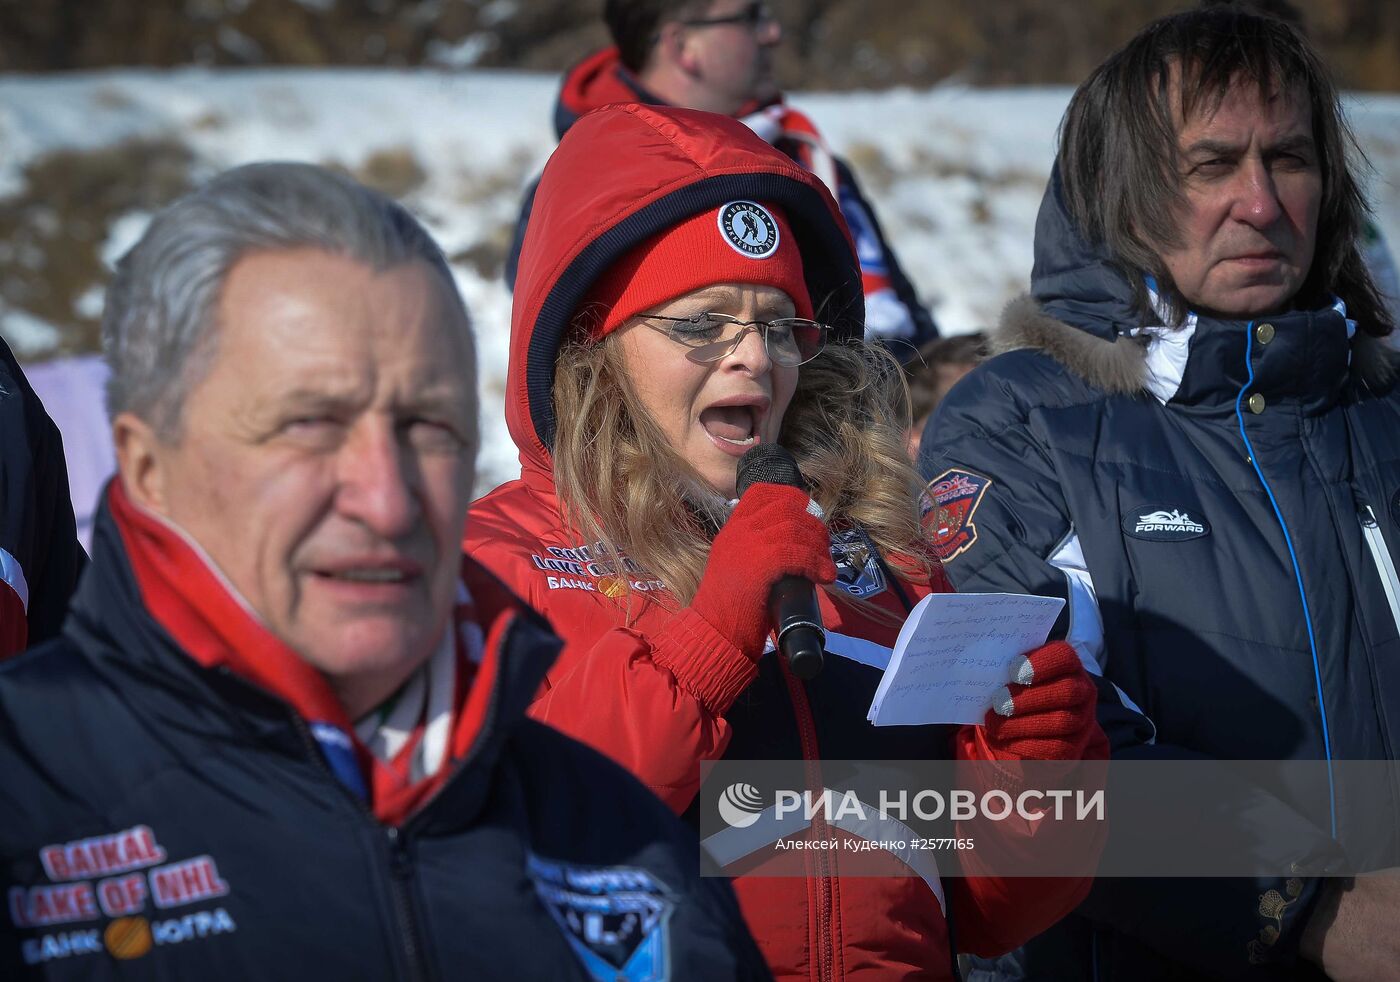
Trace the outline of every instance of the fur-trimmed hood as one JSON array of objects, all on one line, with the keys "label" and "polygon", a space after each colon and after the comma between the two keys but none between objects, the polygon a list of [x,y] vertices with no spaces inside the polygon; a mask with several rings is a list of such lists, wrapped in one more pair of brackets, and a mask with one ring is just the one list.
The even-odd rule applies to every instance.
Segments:
[{"label": "fur-trimmed hood", "polygon": [[[1164,343],[1157,332],[1132,336],[1121,334],[1111,341],[1049,315],[1031,295],[1023,294],[1007,304],[990,342],[993,353],[1024,349],[1041,351],[1092,385],[1112,394],[1133,395],[1150,393],[1149,356],[1154,346]],[[1400,358],[1383,340],[1358,331],[1350,341],[1351,361],[1350,374],[1357,383],[1371,389],[1390,387],[1400,374]]]},{"label": "fur-trimmed hood", "polygon": [[[1131,284],[1100,248],[1087,241],[1068,214],[1056,163],[1037,217],[1032,291],[1007,305],[991,341],[994,352],[1031,348],[1043,352],[1093,386],[1116,395],[1152,394],[1162,401],[1211,401],[1211,389],[1221,386],[1218,396],[1232,399],[1246,382],[1250,322],[1218,320],[1190,315],[1180,329],[1143,325]],[[1283,380],[1290,393],[1305,396],[1333,390],[1350,381],[1374,390],[1391,385],[1400,369],[1396,352],[1346,319],[1344,301],[1315,311],[1291,311],[1268,319],[1284,343],[1269,350],[1271,362],[1293,365],[1292,377]],[[1292,348],[1294,357],[1279,357],[1278,348]]]}]

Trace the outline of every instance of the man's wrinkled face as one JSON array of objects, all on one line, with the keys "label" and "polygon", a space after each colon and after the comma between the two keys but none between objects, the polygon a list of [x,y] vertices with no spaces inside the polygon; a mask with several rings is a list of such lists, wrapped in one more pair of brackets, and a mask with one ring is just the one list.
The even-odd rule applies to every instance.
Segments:
[{"label": "man's wrinkled face", "polygon": [[1307,277],[1313,261],[1323,181],[1306,97],[1300,90],[1290,88],[1265,97],[1253,83],[1233,84],[1213,113],[1208,104],[1180,123],[1178,138],[1185,202],[1179,218],[1179,244],[1161,249],[1161,257],[1191,310],[1240,319],[1285,310]]},{"label": "man's wrinkled face", "polygon": [[375,270],[352,259],[310,249],[254,253],[234,264],[217,306],[216,351],[211,368],[186,397],[177,443],[160,447],[163,513],[192,536],[267,626],[330,680],[353,716],[372,707],[429,656],[445,627],[454,598],[466,509],[472,494],[477,436],[474,353],[464,316],[440,274],[421,261]]}]

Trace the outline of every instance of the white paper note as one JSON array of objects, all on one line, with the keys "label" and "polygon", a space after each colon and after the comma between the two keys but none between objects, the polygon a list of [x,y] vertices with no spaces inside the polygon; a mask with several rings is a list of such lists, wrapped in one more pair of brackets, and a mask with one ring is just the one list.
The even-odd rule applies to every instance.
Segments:
[{"label": "white paper note", "polygon": [[874,697],[868,716],[873,725],[981,724],[997,690],[1011,680],[1012,668],[1020,656],[1043,644],[1064,603],[1063,599],[1011,594],[942,594],[931,594],[917,604],[901,630],[890,661]]}]

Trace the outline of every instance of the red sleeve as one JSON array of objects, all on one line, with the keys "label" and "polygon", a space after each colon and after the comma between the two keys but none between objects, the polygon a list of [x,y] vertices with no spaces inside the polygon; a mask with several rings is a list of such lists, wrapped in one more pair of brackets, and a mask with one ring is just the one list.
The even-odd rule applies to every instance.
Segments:
[{"label": "red sleeve", "polygon": [[650,636],[626,629],[610,630],[586,651],[576,653],[566,650],[560,661],[572,661],[572,668],[552,681],[530,710],[532,716],[592,746],[626,767],[678,814],[686,810],[698,792],[700,761],[721,758],[732,734],[723,715],[758,673],[755,663],[698,615],[685,608]]},{"label": "red sleeve", "polygon": [[[1056,923],[1082,901],[1092,885],[1092,877],[1002,877],[978,873],[977,850],[972,850],[962,858],[964,876],[947,878],[947,895],[957,929],[957,941],[960,951],[989,958],[1011,951]],[[1100,835],[1087,842],[1078,831],[1011,821],[996,823],[998,860],[1014,862],[1019,855],[1032,857],[1042,850],[1087,849],[1096,857],[1104,845]],[[990,763],[996,760],[979,725],[960,727],[954,738],[955,759]],[[915,602],[932,592],[955,592],[940,564],[934,563],[928,584],[903,582]],[[959,835],[969,834],[979,839],[990,831],[985,828],[966,829],[959,826]],[[1015,777],[1007,774],[1007,781],[998,783],[1006,790]]]},{"label": "red sleeve", "polygon": [[[548,577],[535,566],[530,555],[548,553],[526,526],[545,512],[532,506],[522,488],[519,495],[498,491],[474,506],[467,525],[466,551],[549,620],[566,644],[529,714],[605,754],[632,772],[679,815],[698,794],[700,761],[721,758],[732,732],[723,715],[757,674],[757,665],[703,618],[686,608],[666,617],[652,607],[645,632],[616,626],[622,618],[590,592],[547,588]],[[633,602],[652,603],[640,595]]]},{"label": "red sleeve", "polygon": [[[1002,877],[977,874],[977,850],[968,853],[963,865],[966,876],[955,879],[949,892],[961,951],[989,958],[1010,951],[1052,926],[1084,901],[1093,882],[1092,876],[1070,877]],[[1013,819],[997,823],[999,862],[1014,862],[1017,855],[1027,855],[1026,867],[1030,868],[1033,854],[1047,855],[1082,854],[1097,858],[1103,847],[1106,828],[1103,822],[1063,823],[1017,821]],[[955,735],[956,759],[974,761],[994,761],[992,753],[983,738],[982,727],[966,726]],[[985,822],[976,830],[979,838],[989,830]]]}]

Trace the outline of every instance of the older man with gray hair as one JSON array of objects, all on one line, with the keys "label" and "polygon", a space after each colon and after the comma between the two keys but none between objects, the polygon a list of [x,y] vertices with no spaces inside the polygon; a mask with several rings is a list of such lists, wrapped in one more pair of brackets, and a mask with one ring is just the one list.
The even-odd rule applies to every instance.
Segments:
[{"label": "older man with gray hair", "polygon": [[307,165],[267,164],[234,169],[163,211],[119,266],[103,320],[113,432],[120,467],[97,521],[93,559],[60,638],[7,664],[0,679],[0,880],[10,913],[0,928],[0,977],[57,979],[763,978],[767,974],[725,885],[698,877],[693,839],[657,800],[606,759],[523,716],[560,644],[545,623],[460,552],[478,437],[474,344],[466,313],[439,248],[405,209],[343,177]]}]

